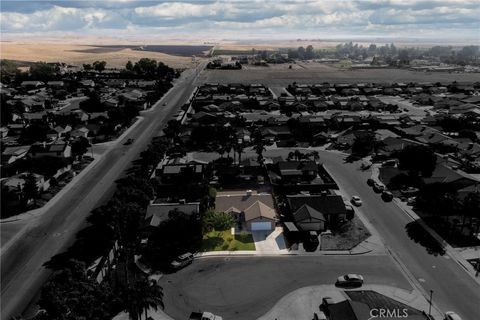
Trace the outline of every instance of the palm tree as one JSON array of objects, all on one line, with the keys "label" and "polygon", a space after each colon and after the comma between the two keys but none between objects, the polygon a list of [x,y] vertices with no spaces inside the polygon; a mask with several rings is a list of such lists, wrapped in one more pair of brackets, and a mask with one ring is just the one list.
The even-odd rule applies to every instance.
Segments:
[{"label": "palm tree", "polygon": [[146,279],[142,279],[134,282],[132,286],[128,288],[125,293],[125,311],[129,313],[129,318],[132,320],[140,320],[143,313],[145,314],[145,319],[148,319],[148,310],[151,308],[158,311],[158,307],[164,308],[163,299],[163,288],[158,285],[155,281],[150,281]]}]

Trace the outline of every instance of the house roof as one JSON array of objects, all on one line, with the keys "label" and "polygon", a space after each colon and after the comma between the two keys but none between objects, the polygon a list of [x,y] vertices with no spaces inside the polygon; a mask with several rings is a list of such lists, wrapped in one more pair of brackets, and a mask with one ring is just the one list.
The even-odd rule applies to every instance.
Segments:
[{"label": "house roof", "polygon": [[246,221],[252,220],[260,217],[270,219],[275,219],[276,213],[274,209],[266,205],[263,202],[259,201],[254,202],[251,206],[244,210],[245,218]]},{"label": "house roof", "polygon": [[370,309],[367,304],[350,300],[345,300],[338,303],[332,304],[327,306],[330,316],[330,320],[360,320],[372,318],[370,316]]},{"label": "house roof", "polygon": [[296,222],[305,222],[322,221],[326,221],[326,220],[323,214],[319,211],[313,208],[306,204],[304,204],[293,213],[293,216]]},{"label": "house roof", "polygon": [[241,212],[249,208],[258,201],[262,202],[265,205],[270,208],[274,208],[273,198],[271,194],[264,193],[247,195],[246,193],[217,193],[215,204],[215,210],[223,212],[228,212],[230,208],[234,208]]},{"label": "house roof", "polygon": [[183,213],[188,214],[199,213],[199,202],[193,202],[191,203],[182,204],[178,203],[151,203],[147,208],[145,219],[149,219],[149,226],[157,226],[164,221],[168,220],[170,212],[176,210]]},{"label": "house roof", "polygon": [[312,161],[283,161],[278,163],[278,166],[281,174],[285,176],[286,175],[301,175],[303,171],[318,171],[318,168],[316,163]]},{"label": "house roof", "polygon": [[337,195],[288,195],[287,198],[290,208],[293,212],[297,210],[304,205],[307,205],[312,208],[320,212],[324,215],[330,215],[345,214],[346,210],[344,202],[341,196]]}]

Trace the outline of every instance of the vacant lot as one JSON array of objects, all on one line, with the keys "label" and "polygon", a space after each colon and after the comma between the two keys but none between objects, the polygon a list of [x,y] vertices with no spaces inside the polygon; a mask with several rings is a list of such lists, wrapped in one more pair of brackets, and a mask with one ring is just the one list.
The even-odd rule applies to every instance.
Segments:
[{"label": "vacant lot", "polygon": [[[9,42],[2,42],[0,51],[2,59],[26,61],[37,62],[35,61],[58,62],[65,62],[69,64],[80,66],[85,63],[91,63],[97,60],[105,60],[107,63],[107,67],[124,67],[128,59],[134,62],[142,58],[150,58],[155,59],[175,68],[185,68],[192,67],[191,57],[162,53],[157,46],[151,50],[136,50],[127,46],[118,45],[112,46],[92,46],[72,44],[48,43],[31,43]],[[196,53],[199,49],[198,46],[194,46]],[[179,50],[178,46],[168,46],[175,47]]]},{"label": "vacant lot", "polygon": [[329,65],[312,62],[295,65],[289,70],[288,64],[278,65],[271,65],[268,67],[256,67],[250,66],[241,70],[205,70],[201,75],[198,81],[200,83],[210,82],[227,83],[262,83],[266,85],[281,86],[285,86],[294,82],[310,84],[326,82],[337,83],[346,83],[369,82],[379,83],[386,82],[449,82],[457,81],[462,82],[473,82],[480,81],[480,74],[476,74],[437,72],[426,73],[400,69],[348,70],[342,70]]}]

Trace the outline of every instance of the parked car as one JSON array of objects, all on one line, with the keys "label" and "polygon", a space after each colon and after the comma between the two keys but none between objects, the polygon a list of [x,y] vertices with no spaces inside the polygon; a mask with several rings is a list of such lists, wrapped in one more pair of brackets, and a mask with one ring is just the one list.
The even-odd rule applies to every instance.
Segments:
[{"label": "parked car", "polygon": [[414,204],[415,206],[416,198],[417,197],[411,197],[407,199],[407,205],[413,206]]},{"label": "parked car", "polygon": [[444,319],[447,320],[462,320],[462,318],[456,313],[452,311],[449,311],[445,313],[445,315]]},{"label": "parked car", "polygon": [[351,201],[351,203],[358,207],[362,205],[362,201],[359,196],[352,196]]},{"label": "parked car", "polygon": [[134,141],[134,139],[133,138],[129,138],[124,144],[125,145],[129,145],[133,143]]},{"label": "parked car", "polygon": [[342,276],[338,277],[336,282],[336,286],[349,287],[359,287],[363,284],[364,280],[363,276],[356,274],[349,274]]},{"label": "parked car", "polygon": [[375,182],[372,178],[368,178],[370,179],[367,179],[367,185],[369,186],[373,186]]},{"label": "parked car", "polygon": [[388,202],[392,201],[394,196],[393,195],[390,191],[385,190],[385,191],[382,192],[382,196],[381,196],[384,201]]},{"label": "parked car", "polygon": [[401,193],[406,196],[411,196],[416,195],[419,191],[419,189],[414,187],[408,187],[400,190]]},{"label": "parked car", "polygon": [[382,185],[376,182],[375,182],[373,186],[373,190],[377,193],[381,193],[385,190],[385,186]]},{"label": "parked car", "polygon": [[350,203],[345,202],[346,214],[346,219],[349,220],[353,219],[353,218],[355,214],[354,208],[349,204]]},{"label": "parked car", "polygon": [[171,264],[172,269],[174,269],[176,270],[184,267],[192,263],[194,258],[193,254],[188,252],[186,253],[181,255],[176,258]]},{"label": "parked car", "polygon": [[303,242],[304,248],[307,252],[311,252],[316,251],[319,245],[319,242],[317,233],[314,231],[309,231],[311,232],[307,233],[305,237]]},{"label": "parked car", "polygon": [[202,312],[204,313],[196,312],[192,312],[190,315],[189,320],[222,320],[222,317],[220,316],[214,315],[213,313],[209,312]]}]

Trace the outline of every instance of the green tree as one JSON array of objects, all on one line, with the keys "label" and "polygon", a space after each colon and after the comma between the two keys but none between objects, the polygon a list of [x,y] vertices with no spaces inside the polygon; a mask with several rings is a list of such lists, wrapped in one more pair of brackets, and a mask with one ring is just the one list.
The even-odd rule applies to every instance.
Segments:
[{"label": "green tree", "polygon": [[24,197],[27,201],[33,199],[35,204],[39,194],[39,192],[36,178],[34,174],[30,173],[26,176],[24,185],[22,191]]},{"label": "green tree", "polygon": [[214,230],[220,231],[227,230],[233,226],[234,222],[232,215],[228,213],[215,211],[214,209],[209,209],[205,214],[203,220],[203,229],[205,233],[209,231]]},{"label": "green tree", "polygon": [[409,145],[402,150],[393,154],[399,159],[399,165],[400,169],[412,171],[425,177],[430,177],[435,169],[436,165],[437,157],[431,148],[426,146],[420,145]]},{"label": "green tree", "polygon": [[94,69],[94,67],[90,64],[83,64],[83,69],[86,71],[90,71]]},{"label": "green tree", "polygon": [[94,280],[87,277],[84,264],[74,260],[70,260],[67,264],[64,269],[54,273],[42,289],[39,304],[40,308],[45,310],[46,315],[44,315],[46,319],[59,320],[91,319],[102,320],[111,319],[114,314],[112,314],[112,306],[117,299],[111,295],[111,291],[106,282],[99,284]]},{"label": "green tree", "polygon": [[53,79],[53,78],[55,74],[55,67],[51,64],[49,64],[45,62],[37,62],[30,67],[30,75],[31,79],[33,79],[43,81],[49,80]]},{"label": "green tree", "polygon": [[145,320],[148,316],[148,311],[150,308],[157,310],[159,306],[163,309],[163,289],[153,281],[150,281],[146,279],[137,279],[131,286],[126,289],[124,295],[125,311],[128,312],[130,320],[140,320],[143,313],[145,314]]},{"label": "green tree", "polygon": [[107,63],[105,62],[107,61],[96,61],[93,63],[93,67],[96,71],[100,72],[104,71]]},{"label": "green tree", "polygon": [[74,157],[78,157],[80,159],[88,150],[89,145],[90,147],[90,143],[87,138],[83,137],[79,137],[79,138],[75,140],[72,144],[71,148],[71,152]]},{"label": "green tree", "polygon": [[130,60],[126,63],[126,67],[125,65],[126,70],[131,71],[133,71],[134,67],[132,62]]},{"label": "green tree", "polygon": [[352,153],[356,155],[363,156],[365,156],[369,154],[374,148],[376,140],[375,135],[373,132],[364,132],[362,133],[357,135],[354,140],[352,147]]}]

